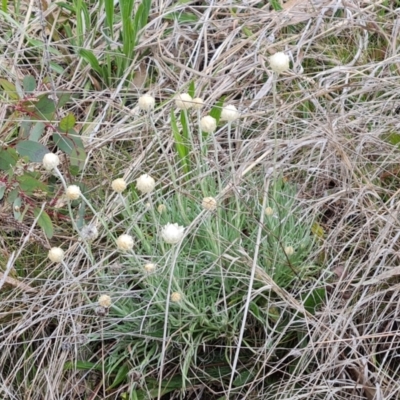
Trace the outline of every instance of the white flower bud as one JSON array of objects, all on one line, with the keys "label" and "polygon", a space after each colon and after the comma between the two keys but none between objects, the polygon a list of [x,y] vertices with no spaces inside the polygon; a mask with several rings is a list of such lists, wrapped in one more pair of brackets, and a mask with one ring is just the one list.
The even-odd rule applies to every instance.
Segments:
[{"label": "white flower bud", "polygon": [[200,98],[194,98],[192,101],[193,108],[197,110],[198,110],[202,109],[204,105],[204,101]]},{"label": "white flower bud", "polygon": [[54,247],[50,249],[48,253],[48,258],[53,262],[59,263],[60,262],[64,259],[64,252],[61,248],[57,247]]},{"label": "white flower bud", "polygon": [[156,267],[156,265],[152,263],[148,263],[144,265],[144,268],[147,273],[153,273],[155,271]]},{"label": "white flower bud", "polygon": [[80,188],[76,185],[69,185],[66,191],[66,197],[70,200],[76,200],[80,197],[81,193]]},{"label": "white flower bud", "polygon": [[274,210],[270,207],[266,207],[265,210],[266,217],[267,216],[272,216],[274,214]]},{"label": "white flower bud", "polygon": [[98,236],[98,230],[96,226],[92,224],[90,224],[82,227],[81,232],[81,236],[83,240],[90,241],[95,240]]},{"label": "white flower bud", "polygon": [[134,242],[132,236],[126,234],[122,234],[122,235],[118,237],[116,241],[117,245],[117,248],[120,250],[130,250],[133,248],[134,244]]},{"label": "white flower bud", "polygon": [[287,71],[289,68],[289,56],[288,56],[282,52],[277,52],[269,58],[271,68],[274,72],[279,73]]},{"label": "white flower bud", "polygon": [[202,203],[202,207],[207,210],[215,210],[217,207],[217,202],[215,198],[211,197],[207,197],[203,199]]},{"label": "white flower bud", "polygon": [[286,246],[284,250],[287,256],[290,256],[294,254],[294,248],[291,246]]},{"label": "white flower bud", "polygon": [[146,111],[150,111],[154,109],[155,103],[155,98],[148,94],[145,94],[139,98],[138,103],[140,109]]},{"label": "white flower bud", "polygon": [[179,109],[187,110],[193,106],[193,101],[192,97],[188,94],[187,93],[183,93],[181,94],[177,94],[175,100],[176,107]]},{"label": "white flower bud", "polygon": [[157,208],[157,210],[160,214],[164,213],[167,209],[167,208],[164,204],[160,204]]},{"label": "white flower bud", "polygon": [[176,223],[168,223],[162,228],[161,232],[161,236],[163,240],[167,243],[171,244],[175,244],[179,242],[182,238],[184,234],[184,227],[180,226]]},{"label": "white flower bud", "polygon": [[98,303],[101,307],[108,308],[111,306],[112,300],[111,302],[111,297],[108,295],[104,295],[106,294],[102,295],[101,295],[98,300]]},{"label": "white flower bud", "polygon": [[152,177],[147,174],[143,174],[137,179],[136,184],[138,190],[143,194],[149,193],[153,191],[155,187],[155,181]]},{"label": "white flower bud", "polygon": [[173,292],[170,297],[172,302],[177,302],[181,301],[182,297],[182,295],[178,292]]},{"label": "white flower bud", "polygon": [[230,122],[234,121],[240,117],[240,114],[234,105],[227,105],[222,108],[221,117],[221,121],[225,121]]},{"label": "white flower bud", "polygon": [[60,160],[58,156],[56,154],[52,153],[47,153],[44,157],[42,162],[45,169],[49,171],[53,170],[55,168],[60,164]]},{"label": "white flower bud", "polygon": [[200,127],[202,131],[208,133],[212,133],[216,130],[216,126],[217,126],[215,118],[214,118],[210,116],[204,116],[200,121]]},{"label": "white flower bud", "polygon": [[118,193],[121,193],[126,189],[127,185],[124,179],[120,178],[113,180],[111,186],[114,191]]}]

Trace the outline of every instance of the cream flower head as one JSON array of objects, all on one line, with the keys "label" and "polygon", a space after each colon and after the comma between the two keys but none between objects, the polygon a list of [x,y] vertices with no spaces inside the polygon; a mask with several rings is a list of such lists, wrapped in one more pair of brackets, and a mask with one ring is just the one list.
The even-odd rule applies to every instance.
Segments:
[{"label": "cream flower head", "polygon": [[147,174],[143,174],[137,179],[136,184],[137,188],[142,194],[146,194],[151,192],[154,190],[155,186],[155,181],[151,176]]},{"label": "cream flower head", "polygon": [[274,214],[274,210],[270,207],[266,207],[265,210],[265,215],[268,216],[272,216]]},{"label": "cream flower head", "polygon": [[80,197],[81,193],[81,192],[80,188],[76,185],[71,185],[67,187],[66,193],[66,197],[70,200],[76,200]]},{"label": "cream flower head", "polygon": [[119,236],[116,241],[117,247],[120,250],[127,251],[125,250],[130,250],[133,248],[134,244],[134,242],[132,236],[125,234],[123,234]]},{"label": "cream flower head", "polygon": [[294,253],[295,252],[293,247],[291,246],[286,246],[284,249],[286,255],[289,256],[293,255]]},{"label": "cream flower head", "polygon": [[202,202],[202,207],[207,210],[211,210],[211,211],[216,209],[217,207],[217,202],[215,198],[211,197],[205,197]]},{"label": "cream flower head", "polygon": [[227,105],[222,108],[221,117],[221,121],[225,121],[230,122],[237,120],[240,116],[240,114],[237,109],[234,105]]},{"label": "cream flower head", "polygon": [[176,106],[178,109],[187,110],[193,106],[193,100],[191,96],[187,93],[183,93],[181,94],[177,94],[175,98],[175,102]]},{"label": "cream flower head", "polygon": [[108,308],[111,306],[112,302],[111,297],[108,295],[104,294],[100,296],[98,300],[98,303],[101,307]]},{"label": "cream flower head", "polygon": [[62,261],[63,261],[65,252],[59,247],[54,247],[50,249],[48,253],[48,258],[53,262],[58,263]]},{"label": "cream flower head", "polygon": [[144,265],[144,268],[147,273],[153,273],[155,271],[156,267],[156,265],[152,263],[148,263]]},{"label": "cream flower head", "polygon": [[200,121],[200,127],[202,131],[208,133],[212,133],[216,130],[217,124],[215,118],[214,118],[211,116],[204,116]]},{"label": "cream flower head", "polygon": [[192,100],[193,107],[194,109],[199,110],[203,108],[204,104],[204,103],[203,99],[202,99],[198,97]]},{"label": "cream flower head", "polygon": [[146,95],[140,96],[138,102],[139,108],[144,111],[150,111],[154,109],[155,103],[155,98],[152,96],[148,94],[144,94]]},{"label": "cream flower head", "polygon": [[182,300],[182,295],[178,292],[173,292],[170,297],[172,302],[178,302]]},{"label": "cream flower head", "polygon": [[113,180],[111,184],[112,189],[116,192],[119,193],[121,193],[126,189],[127,185],[124,179],[120,178],[116,178],[118,179]]},{"label": "cream flower head", "polygon": [[282,52],[277,52],[269,58],[271,68],[274,72],[279,73],[287,71],[289,68],[289,56],[288,56]]},{"label": "cream flower head", "polygon": [[60,163],[60,159],[59,158],[56,154],[52,153],[47,153],[43,158],[43,162],[42,160],[43,165],[46,170],[50,171],[57,167]]},{"label": "cream flower head", "polygon": [[167,208],[166,205],[162,204],[159,204],[157,208],[157,211],[161,214],[165,212],[166,212]]},{"label": "cream flower head", "polygon": [[182,226],[180,226],[176,223],[168,223],[162,228],[161,232],[161,236],[163,240],[167,243],[171,244],[175,244],[179,242],[182,238],[183,237],[185,228]]}]

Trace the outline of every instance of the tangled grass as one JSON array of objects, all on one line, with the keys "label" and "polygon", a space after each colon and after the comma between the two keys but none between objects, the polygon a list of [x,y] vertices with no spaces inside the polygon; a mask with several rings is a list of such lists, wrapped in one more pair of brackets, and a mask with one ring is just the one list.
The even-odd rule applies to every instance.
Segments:
[{"label": "tangled grass", "polygon": [[[398,358],[399,220],[399,42],[399,1],[311,0],[228,2],[86,2],[78,0],[68,3],[25,2],[1,3],[1,96],[0,209],[0,392],[3,399],[303,399],[398,399],[400,394]],[[44,170],[28,146],[60,155],[59,175]],[[277,75],[270,70],[269,57],[280,50],[290,56],[290,70]],[[203,109],[176,110],[176,94],[186,93],[204,100]],[[164,241],[162,231],[169,222],[185,228],[183,236],[173,244]],[[240,119],[229,123],[221,120],[221,108],[229,104],[239,109]],[[145,173],[155,179],[155,189],[143,194],[136,180]],[[67,199],[61,179],[80,188],[83,197]],[[139,99],[146,93],[155,98],[155,108],[145,112],[139,108]],[[46,257],[51,246],[66,251],[61,263],[53,263]],[[117,249],[117,238],[124,234],[133,237],[133,248]],[[216,119],[216,130],[206,133],[200,119],[208,115]],[[111,181],[121,177],[128,185],[115,192]]]}]

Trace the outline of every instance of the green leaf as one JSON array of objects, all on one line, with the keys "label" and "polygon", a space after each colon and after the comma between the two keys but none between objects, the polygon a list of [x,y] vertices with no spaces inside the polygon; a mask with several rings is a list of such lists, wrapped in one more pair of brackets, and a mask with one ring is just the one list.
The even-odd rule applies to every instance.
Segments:
[{"label": "green leaf", "polygon": [[222,97],[214,106],[210,112],[210,114],[209,115],[216,119],[217,123],[218,124],[221,115],[222,109],[224,103],[225,97]]},{"label": "green leaf", "polygon": [[59,126],[62,131],[67,132],[75,126],[76,121],[75,116],[71,113],[70,113],[65,116],[65,117],[61,119]]},{"label": "green leaf", "polygon": [[84,149],[79,147],[75,147],[71,153],[70,157],[70,161],[72,166],[78,166],[80,171],[82,171],[84,167],[86,159],[86,153]]},{"label": "green leaf", "polygon": [[21,141],[16,145],[16,149],[21,156],[27,156],[30,161],[33,162],[42,162],[44,155],[50,152],[48,148],[37,142],[31,141],[32,140],[27,140],[25,141]]},{"label": "green leaf", "polygon": [[254,378],[254,374],[250,373],[252,372],[248,370],[243,370],[245,371],[240,372],[234,380],[232,384],[236,387],[242,386],[249,382],[250,377],[251,378]]},{"label": "green leaf", "polygon": [[101,76],[102,76],[103,71],[96,57],[93,53],[92,51],[85,49],[80,49],[79,54],[91,67],[94,70]]},{"label": "green leaf", "polygon": [[38,180],[27,174],[22,175],[17,177],[17,181],[19,182],[20,188],[23,191],[27,194],[31,194],[36,190],[40,189],[38,190],[46,191],[47,189],[46,185]]},{"label": "green leaf", "polygon": [[32,128],[33,123],[30,119],[30,117],[26,116],[24,120],[20,122],[20,134],[21,138],[26,139],[30,138],[29,137],[30,132]]},{"label": "green leaf", "polygon": [[8,195],[6,200],[8,204],[12,205],[18,196],[19,191],[18,188],[14,188],[16,189],[11,190]]},{"label": "green leaf", "polygon": [[73,142],[75,145],[76,146],[81,148],[84,149],[84,145],[82,139],[74,130],[70,130],[69,132],[70,136],[69,137]]},{"label": "green leaf", "polygon": [[12,204],[13,204],[13,213],[14,217],[17,221],[21,221],[21,210],[22,200],[20,196],[17,196],[14,200]]},{"label": "green leaf", "polygon": [[172,131],[175,143],[175,147],[176,149],[181,162],[185,173],[188,173],[190,169],[189,167],[189,163],[187,155],[188,155],[188,150],[184,144],[182,136],[178,128],[175,116],[173,111],[171,111],[171,123]]},{"label": "green leaf", "polygon": [[48,95],[43,95],[39,97],[39,102],[35,103],[35,107],[34,107],[37,114],[41,117],[47,120],[51,120],[55,111],[55,104],[53,100],[49,98],[48,99]]},{"label": "green leaf", "polygon": [[119,369],[113,382],[109,388],[110,389],[117,387],[119,384],[126,380],[126,378],[129,372],[129,370],[128,366],[124,365],[119,368]]},{"label": "green leaf", "polygon": [[175,20],[179,23],[182,24],[193,22],[197,22],[199,19],[196,15],[192,13],[178,12],[172,12],[162,17],[168,20]]},{"label": "green leaf", "polygon": [[86,361],[82,361],[76,360],[78,361],[67,361],[64,365],[63,369],[64,371],[73,370],[73,371],[78,370],[95,370],[102,371],[102,366],[97,363],[90,362]]},{"label": "green leaf", "polygon": [[277,11],[281,11],[283,9],[281,5],[279,0],[269,0],[269,2],[271,5],[273,9],[273,10]]},{"label": "green leaf", "polygon": [[391,132],[386,138],[387,141],[393,145],[398,146],[400,142],[400,134],[395,132]]},{"label": "green leaf", "polygon": [[28,75],[24,77],[23,82],[23,87],[25,92],[27,93],[31,93],[35,91],[36,87],[36,81],[34,77],[30,75]]},{"label": "green leaf", "polygon": [[71,165],[69,169],[71,175],[74,176],[78,176],[80,172],[79,167],[77,166],[73,166]]},{"label": "green leaf", "polygon": [[54,143],[65,153],[69,155],[71,155],[72,152],[75,147],[73,141],[65,135],[58,134],[54,133],[53,136]]},{"label": "green leaf", "polygon": [[44,211],[43,211],[39,208],[35,208],[34,211],[34,215],[36,219],[40,213],[40,215],[37,224],[41,227],[47,238],[51,239],[52,238],[54,234],[54,230],[52,222],[48,214]]},{"label": "green leaf", "polygon": [[193,98],[197,97],[195,95],[195,85],[194,81],[191,81],[189,85],[188,94]]},{"label": "green leaf", "polygon": [[31,141],[38,142],[39,140],[42,136],[45,128],[45,124],[42,122],[36,122],[33,127],[29,135],[29,140]]},{"label": "green leaf", "polygon": [[319,307],[319,306],[323,304],[325,299],[325,289],[323,288],[317,288],[307,293],[303,293],[301,296],[303,303],[305,309],[312,314],[315,314],[315,312]]},{"label": "green leaf", "polygon": [[17,92],[16,88],[14,84],[6,80],[7,79],[0,78],[0,84],[6,93],[7,93],[11,100],[17,100],[20,98]]},{"label": "green leaf", "polygon": [[71,94],[66,92],[56,92],[56,94],[58,98],[57,108],[61,108],[62,107],[70,100],[71,96]]},{"label": "green leaf", "polygon": [[5,193],[6,187],[6,185],[2,182],[0,182],[0,200],[3,199]]},{"label": "green leaf", "polygon": [[12,167],[15,166],[18,160],[18,155],[16,151],[12,148],[7,148],[9,149],[0,149],[0,170],[7,171]]}]

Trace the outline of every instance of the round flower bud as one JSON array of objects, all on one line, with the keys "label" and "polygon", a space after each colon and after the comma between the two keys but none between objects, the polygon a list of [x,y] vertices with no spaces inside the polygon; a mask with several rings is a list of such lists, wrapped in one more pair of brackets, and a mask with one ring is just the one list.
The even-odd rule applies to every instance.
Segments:
[{"label": "round flower bud", "polygon": [[147,273],[151,273],[155,271],[156,267],[156,265],[152,263],[148,263],[144,265],[144,268]]},{"label": "round flower bud", "polygon": [[116,241],[117,245],[117,248],[120,250],[130,250],[133,248],[134,244],[134,242],[132,236],[126,234],[122,234],[122,235],[118,237]]},{"label": "round flower bud", "polygon": [[202,131],[208,133],[212,133],[216,130],[216,126],[217,126],[215,118],[214,118],[210,116],[204,116],[200,121],[200,127]]},{"label": "round flower bud", "polygon": [[173,292],[171,295],[171,301],[173,302],[177,302],[181,301],[182,297],[182,295],[178,292]]},{"label": "round flower bud", "polygon": [[202,207],[207,210],[215,210],[217,207],[217,202],[215,198],[211,197],[205,197],[202,202]]},{"label": "round flower bud", "polygon": [[230,122],[234,121],[240,117],[240,114],[234,105],[227,105],[222,108],[221,117],[221,121],[225,121]]},{"label": "round flower bud", "polygon": [[54,247],[50,249],[48,253],[48,258],[53,262],[59,263],[60,262],[64,259],[64,252],[61,248],[57,247]]},{"label": "round flower bud", "polygon": [[154,109],[155,103],[155,98],[148,94],[144,94],[146,95],[141,96],[138,101],[139,108],[144,111],[150,111]]},{"label": "round flower bud", "polygon": [[58,156],[56,154],[52,153],[47,153],[44,157],[42,162],[45,169],[49,171],[53,170],[55,168],[60,164],[60,160]]},{"label": "round flower bud", "polygon": [[91,224],[90,224],[82,227],[81,232],[81,236],[83,240],[90,241],[95,240],[98,236],[98,230],[96,226]]},{"label": "round flower bud", "polygon": [[108,295],[101,295],[98,300],[98,303],[101,307],[108,308],[111,306],[112,300],[111,302],[111,297]]},{"label": "round flower bud", "polygon": [[164,204],[160,204],[157,208],[157,210],[160,214],[164,213],[167,209],[167,208]]},{"label": "round flower bud", "polygon": [[177,94],[175,100],[176,107],[179,109],[187,110],[193,106],[193,101],[192,97],[188,94],[187,93],[183,93],[181,94]]},{"label": "round flower bud", "polygon": [[204,105],[204,101],[200,98],[194,98],[192,101],[192,105],[194,109],[198,110],[202,109]]},{"label": "round flower bud", "polygon": [[146,194],[151,192],[154,190],[155,186],[155,181],[152,177],[147,174],[143,174],[137,179],[136,184],[137,188],[142,194]]},{"label": "round flower bud", "polygon": [[267,216],[272,216],[274,214],[274,210],[270,207],[266,207],[265,210],[266,217]]},{"label": "round flower bud", "polygon": [[80,197],[81,193],[80,188],[76,185],[69,185],[66,191],[66,197],[70,200],[76,200]]},{"label": "round flower bud", "polygon": [[163,240],[167,243],[171,244],[175,244],[179,242],[182,238],[184,234],[184,227],[180,226],[176,223],[168,223],[162,228],[161,232],[161,236]]},{"label": "round flower bud", "polygon": [[294,254],[294,248],[291,246],[286,246],[284,250],[287,256],[290,256]]},{"label": "round flower bud", "polygon": [[121,193],[126,189],[127,185],[124,179],[120,178],[113,180],[111,186],[114,191],[118,193]]},{"label": "round flower bud", "polygon": [[269,58],[271,68],[274,72],[279,73],[287,71],[289,68],[289,56],[288,56],[282,52],[277,52]]}]

